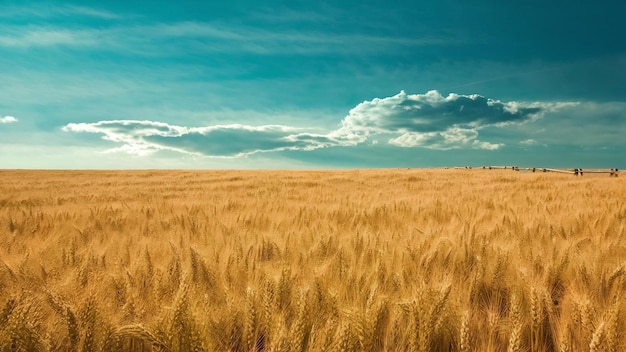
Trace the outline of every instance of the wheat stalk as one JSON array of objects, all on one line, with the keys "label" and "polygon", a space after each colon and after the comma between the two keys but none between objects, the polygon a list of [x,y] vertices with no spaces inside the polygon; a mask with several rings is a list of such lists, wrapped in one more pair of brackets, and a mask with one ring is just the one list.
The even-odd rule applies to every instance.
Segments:
[{"label": "wheat stalk", "polygon": [[522,318],[521,313],[521,305],[519,299],[516,294],[511,294],[510,311],[510,319],[512,324],[512,328],[509,340],[507,351],[510,352],[519,352],[521,349]]},{"label": "wheat stalk", "polygon": [[469,333],[470,335],[469,328],[470,318],[470,314],[468,310],[463,312],[461,319],[461,326],[459,332],[459,352],[470,352],[470,338]]},{"label": "wheat stalk", "polygon": [[604,341],[606,337],[605,334],[605,323],[603,320],[598,326],[594,332],[592,336],[591,342],[589,344],[589,348],[590,352],[602,351],[601,350],[601,348]]},{"label": "wheat stalk", "polygon": [[254,293],[252,289],[248,287],[246,294],[246,330],[245,338],[247,349],[250,351],[255,350],[256,335],[258,330],[258,316],[256,306]]},{"label": "wheat stalk", "polygon": [[298,350],[306,350],[309,341],[308,340],[309,335],[308,330],[307,324],[308,316],[308,307],[307,292],[301,292],[298,304],[298,309],[296,313],[296,318],[292,325],[291,331],[290,342],[293,349]]},{"label": "wheat stalk", "polygon": [[155,348],[160,349],[166,349],[166,345],[151,329],[144,325],[139,323],[140,324],[133,324],[125,325],[118,327],[114,329],[109,337],[108,343],[112,343],[118,340],[131,339],[131,340],[135,339],[143,341],[148,343]]},{"label": "wheat stalk", "polygon": [[619,300],[616,300],[613,307],[609,311],[606,327],[606,337],[607,351],[612,352],[617,352],[621,329],[620,324],[620,320],[619,318],[621,305]]}]

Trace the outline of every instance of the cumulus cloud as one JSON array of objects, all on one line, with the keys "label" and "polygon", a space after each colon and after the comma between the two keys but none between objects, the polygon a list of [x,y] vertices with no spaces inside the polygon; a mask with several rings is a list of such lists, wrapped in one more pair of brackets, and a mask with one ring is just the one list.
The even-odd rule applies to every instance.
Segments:
[{"label": "cumulus cloud", "polygon": [[306,129],[280,125],[268,125],[254,126],[241,124],[218,125],[199,127],[178,126],[162,122],[145,120],[113,120],[90,123],[71,123],[63,127],[65,131],[101,134],[103,139],[122,145],[106,152],[121,152],[139,155],[147,155],[163,150],[173,151],[187,154],[220,157],[241,157],[258,153],[291,150],[308,151],[327,147],[354,146],[369,141],[374,145],[385,139],[389,145],[406,148],[417,147],[442,150],[465,148],[470,149],[497,150],[505,144],[484,140],[484,136],[479,139],[480,132],[487,128],[500,129],[536,121],[546,113],[575,105],[574,103],[518,102],[504,102],[475,95],[450,94],[445,97],[435,90],[422,94],[407,94],[402,91],[395,96],[364,101],[349,111],[348,115],[341,120],[337,129],[322,133]]},{"label": "cumulus cloud", "polygon": [[0,117],[0,123],[3,124],[13,123],[18,122],[18,119],[12,116],[3,116],[5,117]]},{"label": "cumulus cloud", "polygon": [[503,144],[478,141],[479,131],[487,127],[503,127],[514,124],[520,124],[534,121],[542,117],[544,113],[572,105],[572,103],[506,102],[486,98],[479,95],[461,95],[452,93],[445,97],[435,90],[422,94],[407,94],[403,91],[393,97],[379,98],[361,103],[351,110],[342,122],[342,128],[359,135],[367,136],[373,134],[387,134],[398,135],[389,140],[390,144],[402,147],[423,147],[433,149],[442,149],[471,148],[493,150],[500,148]]}]

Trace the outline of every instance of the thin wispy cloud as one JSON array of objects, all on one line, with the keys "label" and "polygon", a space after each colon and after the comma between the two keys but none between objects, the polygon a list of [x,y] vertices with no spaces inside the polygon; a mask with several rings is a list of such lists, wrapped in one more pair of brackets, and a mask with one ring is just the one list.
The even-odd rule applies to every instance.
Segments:
[{"label": "thin wispy cloud", "polygon": [[118,19],[122,17],[119,14],[109,11],[92,7],[71,5],[56,5],[44,6],[38,5],[36,6],[9,6],[3,7],[0,13],[0,18],[9,18],[13,19],[26,18],[31,19],[35,18],[42,19],[47,19],[63,17],[86,17],[102,19]]},{"label": "thin wispy cloud", "polygon": [[445,150],[463,148],[495,150],[505,145],[478,139],[480,131],[486,127],[499,128],[537,121],[544,113],[576,105],[573,103],[510,102],[488,99],[478,95],[465,95],[451,94],[445,97],[436,91],[431,91],[425,94],[407,94],[403,92],[391,97],[366,101],[353,108],[345,118],[341,120],[337,129],[322,133],[309,129],[280,125],[266,125],[256,126],[241,124],[218,125],[199,127],[178,126],[162,122],[145,120],[113,120],[90,123],[70,123],[63,127],[63,131],[101,134],[103,139],[121,145],[106,152],[122,152],[139,155],[147,155],[164,150],[196,155],[218,157],[241,157],[263,152],[290,151],[309,151],[322,148],[356,146],[369,140],[375,146],[380,138],[388,138],[387,144],[399,147],[416,147]]},{"label": "thin wispy cloud", "polygon": [[12,116],[3,116],[5,117],[0,117],[0,124],[5,124],[14,123],[18,122],[18,119]]},{"label": "thin wispy cloud", "polygon": [[58,27],[34,26],[14,26],[3,28],[0,38],[0,47],[24,48],[62,46],[83,47],[96,46],[99,42],[98,37],[94,31],[90,30],[70,30]]},{"label": "thin wispy cloud", "polygon": [[168,150],[186,154],[219,157],[241,157],[263,152],[291,150],[311,150],[331,146],[356,144],[346,136],[336,137],[308,132],[302,129],[287,126],[275,125],[252,126],[239,124],[206,126],[207,127],[189,127],[173,125],[161,122],[144,120],[112,120],[92,123],[71,123],[63,127],[63,131],[76,132],[83,132],[101,134],[104,140],[123,144],[105,152],[122,152],[139,155],[149,155],[162,150]]},{"label": "thin wispy cloud", "polygon": [[626,127],[626,103],[620,102],[606,102],[602,103],[592,102],[583,102],[570,109],[564,110],[563,113],[551,115],[547,118],[542,119],[535,124],[515,126],[512,130],[522,136],[529,136],[521,143],[527,145],[539,145],[543,146],[550,145],[591,146],[601,147],[606,146],[623,146]]},{"label": "thin wispy cloud", "polygon": [[357,34],[339,34],[309,30],[271,30],[250,26],[189,21],[184,22],[140,24],[120,24],[104,28],[82,27],[69,28],[56,25],[8,25],[0,26],[0,47],[11,47],[26,48],[46,46],[70,46],[78,48],[102,51],[122,51],[144,56],[175,56],[181,53],[208,53],[212,52],[225,53],[250,53],[262,55],[289,54],[307,55],[327,53],[382,53],[409,48],[426,46],[459,45],[459,40],[455,38],[426,35],[419,37],[406,37]]}]

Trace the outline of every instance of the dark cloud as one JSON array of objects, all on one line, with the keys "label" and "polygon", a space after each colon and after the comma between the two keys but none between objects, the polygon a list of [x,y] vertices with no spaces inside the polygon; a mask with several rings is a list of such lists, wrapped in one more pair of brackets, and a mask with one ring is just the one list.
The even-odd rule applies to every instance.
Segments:
[{"label": "dark cloud", "polygon": [[505,144],[479,140],[479,132],[486,127],[497,128],[521,124],[538,119],[546,112],[573,105],[572,103],[541,103],[503,102],[476,95],[449,94],[446,98],[436,91],[420,94],[409,95],[402,91],[395,96],[363,102],[352,109],[340,123],[339,128],[325,133],[314,133],[306,129],[280,125],[269,125],[255,126],[239,124],[192,127],[178,126],[156,121],[114,120],[91,123],[71,123],[63,127],[65,131],[103,134],[103,139],[122,145],[110,150],[141,155],[167,150],[188,154],[221,157],[239,157],[264,152],[291,151],[310,151],[327,147],[352,146],[371,141],[371,145],[378,144],[380,139],[387,139],[387,145],[399,147],[419,147],[443,150],[462,148],[492,150],[500,148]]}]

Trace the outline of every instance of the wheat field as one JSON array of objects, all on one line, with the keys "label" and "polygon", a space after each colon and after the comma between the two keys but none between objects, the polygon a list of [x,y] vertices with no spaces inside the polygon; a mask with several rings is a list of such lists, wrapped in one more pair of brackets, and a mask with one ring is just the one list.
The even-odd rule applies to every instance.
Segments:
[{"label": "wheat field", "polygon": [[0,171],[0,351],[592,351],[625,351],[626,287],[626,179],[601,176],[522,173],[505,170],[412,170],[284,171]]}]

